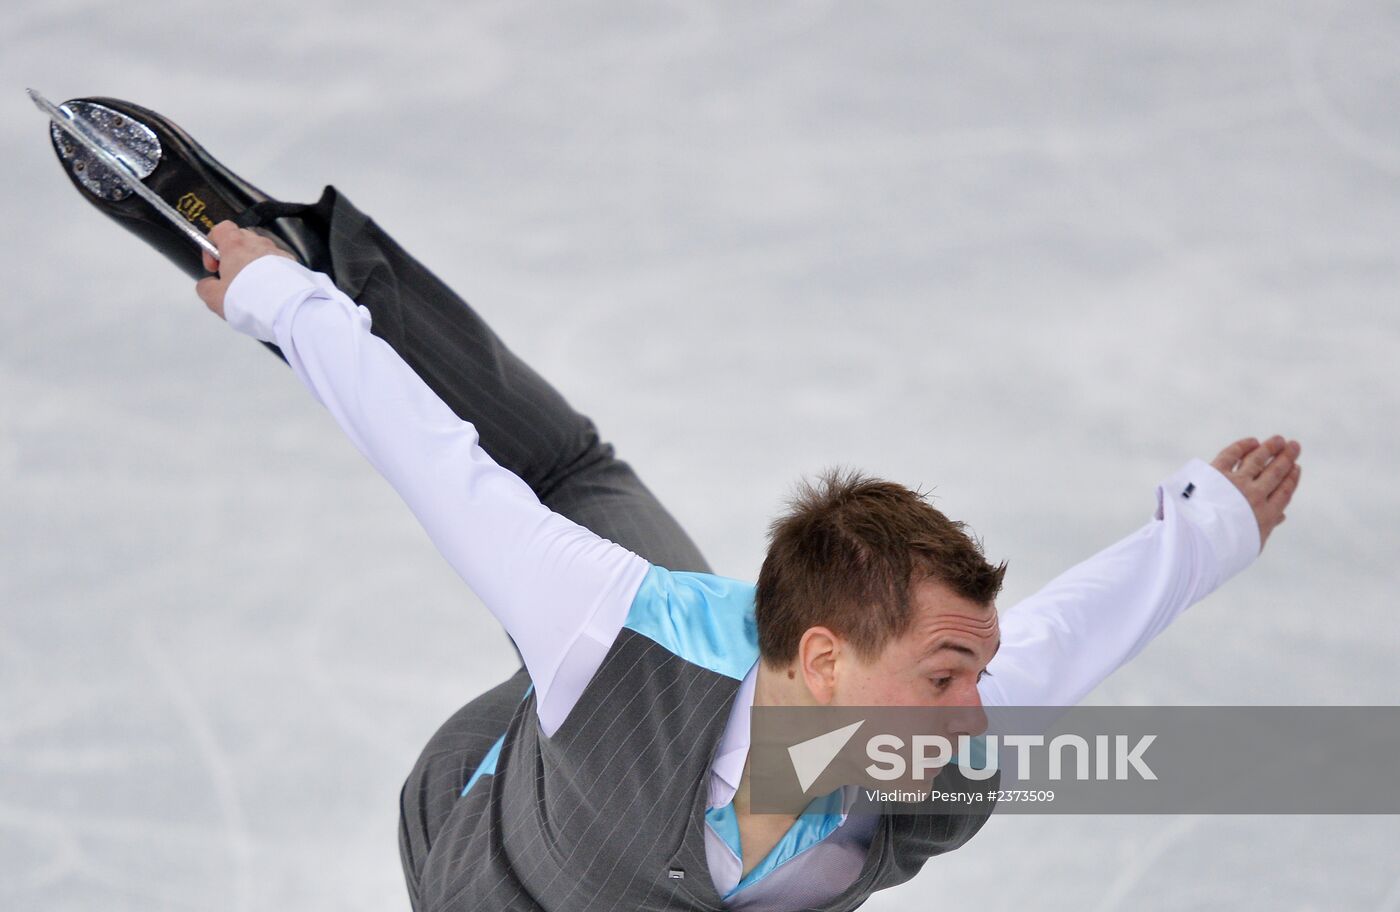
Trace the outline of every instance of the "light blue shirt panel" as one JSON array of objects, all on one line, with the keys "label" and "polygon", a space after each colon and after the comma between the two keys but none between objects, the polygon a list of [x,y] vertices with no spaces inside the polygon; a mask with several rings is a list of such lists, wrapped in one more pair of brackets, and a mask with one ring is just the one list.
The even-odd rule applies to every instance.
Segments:
[{"label": "light blue shirt panel", "polygon": [[[841,788],[812,800],[770,852],[725,895],[725,899],[760,881],[774,870],[822,841],[840,826],[844,818],[842,812],[843,794]],[[742,857],[737,817],[732,802],[724,807],[706,809],[706,822],[727,844],[737,859]]]},{"label": "light blue shirt panel", "polygon": [[[755,584],[704,573],[674,571],[653,564],[643,579],[623,626],[650,638],[684,660],[741,681],[758,658],[757,632],[754,611]],[[460,794],[464,796],[483,775],[494,775],[505,733],[493,743]],[[526,697],[533,689],[533,684],[525,692]]]},{"label": "light blue shirt panel", "polygon": [[670,570],[652,565],[635,596],[623,626],[651,639],[685,660],[737,680],[742,680],[758,658],[758,642],[754,607],[755,585],[706,573]]}]

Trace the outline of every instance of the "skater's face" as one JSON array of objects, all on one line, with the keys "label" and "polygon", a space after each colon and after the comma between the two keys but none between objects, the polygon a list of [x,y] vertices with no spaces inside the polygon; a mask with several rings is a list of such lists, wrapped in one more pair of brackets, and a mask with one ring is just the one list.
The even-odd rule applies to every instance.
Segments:
[{"label": "skater's face", "polygon": [[[979,735],[987,729],[977,684],[1001,643],[995,605],[981,605],[958,595],[942,583],[928,579],[911,589],[911,602],[916,612],[915,620],[905,635],[891,639],[880,654],[867,662],[836,637],[816,670],[808,663],[808,681],[818,701],[830,705],[869,706],[927,706],[962,708],[939,716],[950,726],[947,735]],[[820,652],[822,643],[816,639],[811,646]]]}]

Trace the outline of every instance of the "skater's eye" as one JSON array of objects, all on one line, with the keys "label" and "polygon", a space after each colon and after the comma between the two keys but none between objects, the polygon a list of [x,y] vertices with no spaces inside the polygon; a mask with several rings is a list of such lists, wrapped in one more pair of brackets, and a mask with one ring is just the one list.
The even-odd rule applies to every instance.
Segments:
[{"label": "skater's eye", "polygon": [[[953,679],[953,675],[940,675],[931,677],[930,680],[938,690],[944,690],[950,685]],[[983,678],[992,675],[987,669],[982,669],[977,676],[977,681],[980,682]]]}]

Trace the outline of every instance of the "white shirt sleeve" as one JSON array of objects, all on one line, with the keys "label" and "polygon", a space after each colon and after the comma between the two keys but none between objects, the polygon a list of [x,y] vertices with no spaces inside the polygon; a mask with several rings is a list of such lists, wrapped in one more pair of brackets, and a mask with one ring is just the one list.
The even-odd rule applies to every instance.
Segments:
[{"label": "white shirt sleeve", "polygon": [[225,294],[225,317],[237,331],[278,345],[296,376],[325,407],[361,453],[390,482],[423,526],[433,543],[516,642],[535,687],[541,728],[551,736],[578,698],[577,688],[566,686],[555,700],[552,686],[562,667],[566,678],[577,679],[582,666],[597,664],[615,639],[650,564],[644,558],[547,509],[523,480],[494,461],[479,445],[476,427],[456,415],[383,339],[370,333],[371,314],[338,290],[330,279],[288,258],[270,255],[255,259],[236,276]]},{"label": "white shirt sleeve", "polygon": [[1257,521],[1244,495],[1214,467],[1195,458],[1157,486],[1158,509],[1153,520],[1128,537],[1070,569],[1008,611],[1001,619],[1002,643],[978,689],[985,706],[1071,706],[1079,702],[1107,676],[1138,653],[1189,606],[1203,598],[1252,562],[1261,549]]}]

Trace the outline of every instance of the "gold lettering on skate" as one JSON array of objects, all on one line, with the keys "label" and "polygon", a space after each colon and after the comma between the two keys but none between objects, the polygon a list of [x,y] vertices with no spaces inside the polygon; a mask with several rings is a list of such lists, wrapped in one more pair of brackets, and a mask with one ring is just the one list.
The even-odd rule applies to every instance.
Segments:
[{"label": "gold lettering on skate", "polygon": [[179,198],[176,204],[176,209],[189,220],[193,221],[201,215],[205,208],[205,203],[192,192],[188,192]]}]

